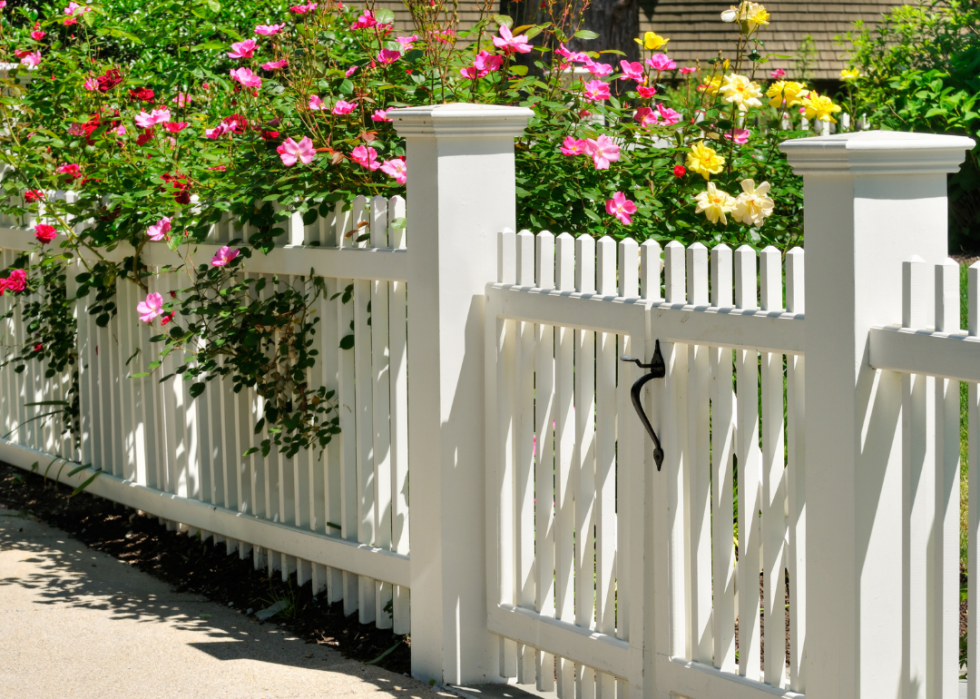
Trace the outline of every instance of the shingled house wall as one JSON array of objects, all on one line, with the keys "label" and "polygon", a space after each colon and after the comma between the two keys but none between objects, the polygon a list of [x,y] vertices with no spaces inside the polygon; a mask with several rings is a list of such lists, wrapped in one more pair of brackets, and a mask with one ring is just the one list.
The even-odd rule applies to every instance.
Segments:
[{"label": "shingled house wall", "polygon": [[[807,35],[813,38],[817,54],[812,64],[811,77],[817,80],[836,80],[845,64],[844,55],[847,46],[837,46],[835,36],[844,34],[851,29],[855,21],[861,20],[868,24],[875,24],[887,10],[901,4],[890,0],[863,0],[856,2],[817,2],[784,0],[764,2],[771,15],[770,25],[760,34],[765,43],[764,54],[793,55]],[[736,49],[732,40],[732,26],[720,21],[720,13],[736,2],[705,0],[641,0],[641,28],[670,38],[669,53],[680,65],[692,64],[696,59],[705,60],[717,55],[719,49],[731,56]],[[767,69],[784,68],[791,77],[801,78],[794,60],[772,59],[766,65]]]},{"label": "shingled house wall", "polygon": [[[812,36],[817,51],[809,78],[823,81],[836,80],[844,63],[845,48],[836,44],[834,38],[847,32],[858,19],[872,25],[889,9],[900,4],[890,0],[862,0],[858,2],[817,2],[798,0],[777,0],[764,3],[772,15],[770,25],[761,35],[765,43],[765,54],[794,55],[805,36]],[[668,53],[682,66],[712,58],[721,50],[730,55],[734,54],[733,27],[720,21],[720,13],[738,0],[641,0],[641,31],[654,31],[671,39]],[[379,0],[376,6],[392,9],[396,15],[396,30],[409,32],[412,28],[411,17],[401,0]],[[471,26],[479,17],[479,3],[468,0],[461,0],[459,4],[460,28]],[[766,65],[767,70],[783,67],[791,77],[801,78],[794,60],[772,59]],[[601,38],[594,43],[600,49]]]}]

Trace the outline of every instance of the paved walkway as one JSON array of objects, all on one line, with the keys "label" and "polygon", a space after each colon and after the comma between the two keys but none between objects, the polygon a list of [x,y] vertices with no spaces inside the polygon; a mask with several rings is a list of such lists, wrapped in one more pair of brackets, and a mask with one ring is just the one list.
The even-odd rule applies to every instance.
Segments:
[{"label": "paved walkway", "polygon": [[163,699],[257,699],[345,697],[434,699],[451,695],[435,691],[407,677],[349,660],[325,646],[310,645],[272,624],[261,625],[236,611],[197,595],[173,592],[168,585],[105,554],[94,551],[64,533],[12,511],[0,509],[0,699],[120,698]]}]

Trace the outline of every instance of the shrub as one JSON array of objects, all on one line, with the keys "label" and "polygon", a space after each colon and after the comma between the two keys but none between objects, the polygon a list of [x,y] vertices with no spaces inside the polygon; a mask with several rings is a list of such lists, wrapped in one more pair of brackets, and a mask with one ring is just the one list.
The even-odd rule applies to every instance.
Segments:
[{"label": "shrub", "polygon": [[[905,5],[894,9],[872,30],[860,24],[845,37],[852,45],[851,65],[861,73],[855,81],[854,109],[871,116],[877,126],[893,130],[964,134],[980,141],[980,9],[978,3],[937,0],[921,5]],[[950,208],[949,213],[950,252],[980,252],[980,148],[974,148],[958,173],[949,177]]]},{"label": "shrub", "polygon": [[[833,121],[840,107],[776,71],[768,87],[753,79],[765,67],[760,34],[770,22],[764,7],[748,1],[722,14],[737,36],[736,54],[702,65],[678,67],[666,52],[668,39],[648,32],[641,40],[644,62],[619,61],[616,51],[572,52],[567,42],[594,38],[565,3],[544,0],[540,25],[515,27],[509,17],[491,14],[489,1],[473,29],[458,30],[453,4],[440,0],[408,0],[416,30],[411,36],[395,36],[391,10],[347,7],[334,0],[290,7],[266,0],[239,7],[212,0],[190,5],[164,0],[114,0],[105,4],[15,10],[3,19],[1,47],[18,64],[0,101],[0,155],[10,168],[3,182],[9,213],[40,215],[35,263],[24,257],[3,282],[8,293],[40,292],[44,300],[27,342],[70,352],[74,328],[61,322],[57,342],[46,335],[66,313],[65,267],[83,247],[95,260],[76,280],[100,326],[110,322],[116,283],[137,283],[146,293],[140,320],[163,325],[161,358],[177,351],[185,358],[177,372],[197,396],[217,376],[232,376],[236,389],[253,388],[266,399],[263,425],[274,428],[262,449],[276,443],[289,455],[302,448],[324,446],[338,430],[332,395],[309,388],[304,375],[316,358],[307,348],[317,320],[307,311],[326,288],[314,271],[273,295],[259,293],[265,281],[243,275],[249,257],[272,249],[295,211],[308,225],[339,201],[350,202],[357,195],[400,194],[411,171],[387,111],[404,106],[454,101],[524,105],[535,113],[517,146],[518,225],[579,233],[788,248],[802,241],[802,188],[776,147],[782,139],[803,135],[802,118]],[[142,253],[149,240],[166,240],[176,255],[164,272],[180,272],[188,281],[172,299],[151,292]],[[194,260],[193,249],[225,215],[250,234],[210,261]],[[135,254],[117,265],[99,253],[126,240]],[[70,189],[74,196],[55,200],[43,192]]]}]

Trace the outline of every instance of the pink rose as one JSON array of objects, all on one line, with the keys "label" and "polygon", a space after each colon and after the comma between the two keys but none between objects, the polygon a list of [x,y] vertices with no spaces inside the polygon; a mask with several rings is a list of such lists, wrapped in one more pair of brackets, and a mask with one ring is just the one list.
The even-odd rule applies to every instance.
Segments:
[{"label": "pink rose", "polygon": [[144,301],[140,302],[137,306],[137,310],[140,315],[139,319],[143,322],[149,323],[159,316],[163,313],[163,297],[158,293],[153,292],[147,295]]},{"label": "pink rose", "polygon": [[377,153],[375,149],[362,145],[353,149],[351,157],[352,161],[372,171],[379,169],[383,165],[377,161]]},{"label": "pink rose", "polygon": [[622,59],[620,62],[622,73],[619,80],[634,80],[639,83],[645,82],[646,78],[643,66],[640,62],[630,62]]},{"label": "pink rose", "polygon": [[511,30],[505,25],[499,27],[499,37],[493,37],[493,44],[498,48],[508,55],[515,53],[520,53],[525,54],[531,52],[533,46],[528,43],[528,35],[523,35],[513,36]]},{"label": "pink rose", "polygon": [[625,225],[631,225],[631,215],[637,211],[636,204],[632,201],[627,199],[623,192],[617,191],[612,198],[606,201],[606,210],[608,214],[612,215]]},{"label": "pink rose", "polygon": [[608,85],[598,80],[593,80],[585,83],[584,95],[587,100],[594,101],[601,101],[609,99],[610,93]]},{"label": "pink rose", "polygon": [[308,164],[315,158],[316,153],[311,140],[307,137],[303,137],[298,143],[293,138],[288,138],[277,148],[277,152],[280,156],[283,163],[288,167],[295,165],[297,161]]},{"label": "pink rose", "polygon": [[563,155],[570,156],[575,156],[587,153],[587,145],[585,140],[576,139],[571,136],[567,136],[560,147],[560,151]]},{"label": "pink rose", "polygon": [[240,254],[240,249],[232,249],[227,246],[223,246],[216,252],[211,261],[211,265],[218,267],[227,265]]},{"label": "pink rose", "polygon": [[255,34],[266,36],[272,35],[280,33],[285,26],[285,24],[278,24],[276,25],[257,25],[254,30]]},{"label": "pink rose", "polygon": [[166,235],[171,229],[171,224],[172,218],[168,217],[164,217],[148,228],[147,232],[148,238],[152,241],[158,242],[163,240],[167,237]]},{"label": "pink rose", "polygon": [[586,139],[586,151],[593,159],[596,170],[608,169],[611,162],[619,161],[620,157],[620,148],[613,140],[604,135],[600,135],[597,139]]},{"label": "pink rose", "polygon": [[676,63],[665,54],[656,54],[645,61],[648,66],[659,72],[664,71],[671,71],[677,68]]},{"label": "pink rose", "polygon": [[245,87],[253,88],[257,88],[261,86],[261,78],[253,73],[249,68],[238,68],[230,71],[230,75],[232,79],[237,81]]},{"label": "pink rose", "polygon": [[380,167],[381,171],[393,178],[401,185],[406,184],[407,176],[406,161],[402,158],[394,158],[394,159],[386,161]]},{"label": "pink rose", "polygon": [[257,42],[253,39],[248,39],[244,41],[231,44],[232,51],[227,54],[230,58],[240,59],[252,57],[257,46]]}]

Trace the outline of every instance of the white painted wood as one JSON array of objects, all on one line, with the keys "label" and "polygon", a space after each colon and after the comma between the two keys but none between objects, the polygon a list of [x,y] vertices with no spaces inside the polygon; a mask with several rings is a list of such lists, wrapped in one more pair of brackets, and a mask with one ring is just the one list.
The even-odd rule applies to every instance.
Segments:
[{"label": "white painted wood", "polygon": [[[535,608],[541,615],[554,618],[556,613],[555,600],[555,508],[557,463],[555,459],[555,327],[550,325],[534,324],[535,378],[534,390],[535,476]],[[550,232],[545,231],[535,237],[536,258],[535,287],[553,289],[555,282],[555,239]],[[539,650],[536,655],[537,691],[549,692],[555,690],[555,656],[544,650]]]},{"label": "white painted wood", "polygon": [[631,326],[638,316],[651,313],[650,322],[661,339],[719,347],[724,346],[780,352],[786,354],[802,354],[805,346],[805,319],[800,315],[785,313],[767,313],[758,309],[727,309],[686,307],[668,302],[656,303],[649,309],[642,299],[607,298],[566,292],[535,290],[516,290],[512,293],[501,284],[487,288],[487,295],[499,295],[504,314],[515,319],[564,325],[573,328],[589,328],[595,331],[620,331]]},{"label": "white painted wood", "polygon": [[[371,281],[371,350],[373,425],[373,440],[375,505],[374,520],[374,545],[384,548],[391,548],[392,538],[392,498],[390,400],[389,333],[389,294],[388,283],[384,281]],[[371,245],[377,248],[389,248],[387,199],[377,195],[370,201]],[[376,626],[382,629],[393,628],[393,592],[390,586],[378,581],[375,586],[375,612]]]},{"label": "white painted wood", "polygon": [[682,244],[676,241],[671,241],[665,248],[663,253],[664,267],[664,294],[667,304],[685,304],[685,250]]},{"label": "white painted wood", "polygon": [[[535,608],[535,553],[534,406],[535,332],[534,323],[514,323],[516,356],[514,379],[514,489],[515,577],[514,584],[516,604],[531,609]],[[533,234],[525,230],[516,235],[516,285],[531,287],[535,286],[535,240]],[[534,648],[525,644],[517,644],[517,679],[520,684],[536,684],[537,653]]]},{"label": "white painted wood", "polygon": [[[687,447],[689,458],[685,486],[689,519],[687,532],[689,604],[691,643],[691,657],[701,662],[712,663],[713,645],[711,616],[712,600],[711,554],[711,524],[710,463],[709,348],[696,345],[688,345],[688,418]],[[687,303],[698,307],[709,305],[708,252],[704,244],[696,243],[686,250],[687,274]]]},{"label": "white painted wood", "polygon": [[655,240],[647,240],[640,246],[641,252],[641,293],[644,298],[651,301],[659,301],[663,300],[661,284],[662,258],[661,246]]},{"label": "white painted wood", "polygon": [[[735,552],[733,536],[734,507],[733,474],[734,421],[733,354],[731,348],[709,348],[711,382],[710,387],[711,406],[712,516],[713,642],[713,663],[716,668],[733,674],[736,670],[734,637],[735,607]],[[728,246],[721,244],[711,250],[711,304],[716,307],[730,307],[733,303],[732,252]]]},{"label": "white painted wood", "polygon": [[[340,421],[339,449],[341,502],[341,536],[348,541],[359,541],[358,441],[356,433],[355,362],[354,348],[339,351],[338,390],[338,409]],[[338,324],[338,347],[345,337],[354,336],[354,300],[352,294],[346,304],[342,298],[349,288],[353,292],[354,279],[342,278],[338,280],[336,304]],[[344,614],[349,616],[358,610],[360,585],[357,576],[345,570],[342,575],[343,601]],[[339,201],[336,207],[336,240],[338,247],[349,247],[351,242],[344,235],[351,227],[351,213],[345,210]]]},{"label": "white painted wood", "polygon": [[[786,474],[789,530],[787,558],[790,581],[790,644],[789,689],[805,692],[804,651],[806,640],[806,505],[805,418],[805,357],[789,355],[787,359],[787,453],[788,461]],[[789,313],[803,313],[805,309],[804,280],[804,254],[802,248],[794,248],[786,254],[786,306]]]},{"label": "white painted wood", "polygon": [[[930,553],[938,541],[934,526],[936,514],[936,435],[928,428],[936,423],[935,378],[911,373],[902,376],[903,414],[904,507],[907,542],[906,576],[909,600],[907,633],[909,646],[908,677],[910,696],[926,698],[929,694],[930,670],[935,660],[929,634],[935,619],[929,592],[938,577]],[[912,328],[931,326],[933,321],[932,292],[934,283],[930,265],[920,258],[914,257],[903,264],[903,325]]]},{"label": "white painted wood", "polygon": [[[372,330],[368,322],[373,313],[369,306],[371,299],[371,281],[355,279],[353,296],[355,393],[356,415],[355,435],[357,446],[357,503],[358,541],[362,543],[373,543],[377,534],[375,526],[375,513],[377,505],[375,497],[373,404],[372,341]],[[359,606],[358,611],[360,623],[370,623],[376,620],[376,583],[369,579],[358,579]],[[367,232],[358,226],[362,223],[369,223],[366,197],[358,196],[352,204],[352,229],[359,231],[352,236],[356,239]]]},{"label": "white painted wood", "polygon": [[[389,283],[389,378],[391,395],[390,402],[392,503],[391,507],[392,549],[407,556],[409,550],[409,517],[408,490],[409,486],[407,348],[407,290],[405,282],[396,280]],[[390,198],[388,210],[389,230],[389,245],[395,249],[405,249],[407,242],[407,227],[394,228],[395,220],[405,219],[405,200],[399,196]],[[410,592],[407,587],[397,586],[393,592],[393,604],[394,610],[393,629],[395,634],[407,634],[410,630]]]},{"label": "white painted wood", "polygon": [[851,699],[880,696],[883,687],[898,695],[910,663],[903,644],[903,509],[878,503],[901,503],[903,479],[901,413],[897,405],[902,380],[895,372],[873,370],[867,362],[868,330],[895,322],[901,311],[901,262],[914,253],[935,264],[946,258],[946,231],[941,224],[946,208],[946,173],[956,171],[972,141],[961,137],[882,132],[861,132],[784,142],[781,146],[795,172],[803,176],[807,201],[804,226],[807,233],[807,339],[806,428],[807,462],[816,465],[807,472],[807,559],[821,563],[807,568],[807,696]]},{"label": "white painted wood", "polygon": [[542,647],[560,648],[570,661],[588,662],[589,666],[619,677],[627,674],[629,647],[627,643],[614,637],[593,632],[574,624],[540,615],[521,607],[503,604],[489,610],[488,620],[491,631],[505,637]]},{"label": "white painted wood", "polygon": [[[762,457],[759,446],[758,353],[753,350],[737,350],[736,355],[736,377],[738,389],[736,458],[738,462],[738,544],[739,556],[737,574],[739,633],[739,674],[752,680],[761,681],[759,601],[757,595],[761,565],[762,532],[758,515],[760,508],[759,484],[761,479]],[[746,245],[735,250],[735,304],[741,308],[754,308],[757,304],[756,267],[756,253]]]},{"label": "white painted wood", "polygon": [[[936,577],[930,602],[934,618],[932,629],[933,676],[930,680],[930,690],[936,696],[953,696],[958,694],[959,676],[959,592],[960,570],[959,560],[960,482],[960,383],[954,380],[935,379],[936,421],[936,493],[934,530],[936,538],[933,567]],[[938,332],[960,329],[960,272],[958,263],[948,258],[942,264],[935,265],[935,327]]]},{"label": "white painted wood", "polygon": [[415,174],[408,180],[409,217],[413,230],[409,268],[410,302],[432,311],[412,317],[408,331],[413,376],[429,390],[409,390],[413,522],[412,553],[412,600],[413,676],[449,683],[465,683],[488,678],[495,646],[486,622],[486,520],[477,514],[486,499],[486,450],[482,448],[486,418],[483,360],[485,287],[496,271],[495,233],[516,224],[513,141],[533,114],[526,108],[445,104],[392,111],[396,131],[406,139],[406,157]]},{"label": "white painted wood", "polygon": [[[583,628],[593,628],[595,617],[595,503],[596,491],[595,450],[595,369],[596,333],[588,330],[575,330],[575,445],[573,455],[572,477],[575,481],[575,624]],[[575,277],[576,291],[580,293],[596,293],[596,240],[584,234],[575,240]],[[576,695],[588,699],[595,696],[594,675],[587,666],[576,662]]]},{"label": "white painted wood", "polygon": [[[980,545],[980,472],[980,390],[974,381],[968,387],[968,474],[968,601],[980,600]],[[972,337],[980,336],[980,262],[975,262],[968,270],[968,335]],[[967,633],[967,667],[977,668],[980,658],[980,615],[969,615]],[[977,680],[977,673],[967,673],[968,699],[977,699],[980,685]]]},{"label": "white painted wood", "polygon": [[[785,678],[785,562],[786,513],[783,372],[783,355],[778,353],[764,353],[761,358],[762,444],[762,491],[761,495],[763,566],[763,611],[768,629],[764,670],[764,681],[771,686],[783,687]],[[761,251],[760,258],[760,292],[762,309],[769,311],[782,311],[782,295],[781,252],[770,245]]]},{"label": "white painted wood", "polygon": [[[370,280],[377,279],[406,281],[408,274],[408,250],[396,251],[366,247],[316,247],[284,245],[277,246],[266,255],[262,254],[253,256],[247,263],[248,272],[259,274],[308,275],[312,266],[321,276]],[[148,266],[157,267],[174,263],[174,254],[165,243],[149,243],[143,247],[142,259]],[[0,248],[25,251],[32,247],[20,229],[0,228]],[[134,249],[128,242],[122,242],[112,251],[100,250],[107,260],[120,262],[126,257],[132,257]],[[202,260],[210,259],[223,244],[202,243],[197,245],[195,257]],[[79,249],[77,253],[88,259],[92,259],[84,249]]]},{"label": "white painted wood", "polygon": [[[269,522],[265,518],[241,514],[190,498],[175,498],[168,494],[126,481],[117,476],[103,473],[88,486],[87,492],[112,500],[126,506],[163,517],[171,521],[180,521],[191,527],[251,541],[258,547],[280,551],[309,560],[332,563],[345,570],[406,586],[410,579],[409,558],[383,549],[323,536],[280,523]],[[0,456],[5,462],[26,470],[44,454],[30,448],[0,441]],[[53,467],[50,476],[74,488],[94,473],[89,469],[68,477],[69,468],[59,474]]]},{"label": "white painted wood", "polygon": [[[573,330],[557,325],[555,331],[555,414],[556,418],[555,445],[555,483],[556,513],[555,536],[556,574],[556,618],[570,624],[574,622],[574,546],[575,518],[573,464],[575,437],[575,421],[573,388],[575,339]],[[574,291],[575,239],[567,233],[561,233],[556,240],[556,289],[560,292]],[[574,699],[574,674],[571,660],[558,657],[557,688],[560,699]]]},{"label": "white painted wood", "polygon": [[[616,502],[616,435],[617,413],[616,374],[618,361],[617,352],[617,335],[613,333],[597,333],[595,349],[595,523],[595,627],[598,632],[612,635],[616,634],[617,525]],[[618,295],[617,281],[628,283],[629,279],[617,279],[617,244],[611,237],[603,237],[597,243],[597,293],[604,296]],[[615,682],[613,676],[598,671],[595,677],[596,692],[601,698],[614,696]],[[638,260],[634,253],[632,268],[636,272]]]}]

